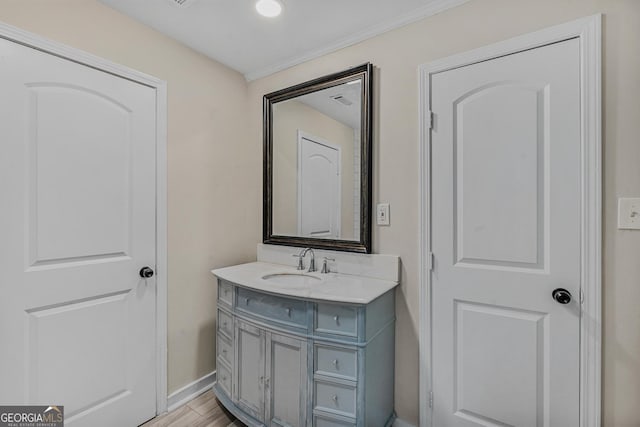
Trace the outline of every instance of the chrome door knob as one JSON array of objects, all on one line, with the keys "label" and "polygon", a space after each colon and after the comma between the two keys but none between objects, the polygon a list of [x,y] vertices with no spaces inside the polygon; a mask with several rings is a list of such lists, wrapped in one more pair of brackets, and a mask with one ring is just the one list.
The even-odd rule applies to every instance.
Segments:
[{"label": "chrome door knob", "polygon": [[557,288],[552,292],[552,296],[554,300],[561,304],[567,304],[571,301],[572,297],[571,293],[567,290],[562,288]]},{"label": "chrome door knob", "polygon": [[147,266],[141,268],[139,272],[140,277],[143,278],[149,278],[153,277],[154,273],[153,269]]}]

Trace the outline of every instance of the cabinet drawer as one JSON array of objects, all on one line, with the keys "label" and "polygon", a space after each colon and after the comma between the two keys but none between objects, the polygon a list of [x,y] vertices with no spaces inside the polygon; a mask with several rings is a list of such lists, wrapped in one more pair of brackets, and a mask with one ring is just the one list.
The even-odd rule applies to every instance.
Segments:
[{"label": "cabinet drawer", "polygon": [[230,341],[221,334],[218,334],[217,339],[217,357],[225,362],[230,366],[233,366],[234,355],[233,352],[233,347]]},{"label": "cabinet drawer", "polygon": [[242,288],[238,288],[238,293],[236,305],[236,309],[241,312],[245,312],[292,326],[306,328],[307,322],[307,306],[305,301],[264,294]]},{"label": "cabinet drawer", "polygon": [[233,335],[233,321],[230,315],[225,312],[225,311],[218,309],[218,331],[223,334],[229,339],[232,339]]},{"label": "cabinet drawer", "polygon": [[314,381],[315,397],[315,408],[319,410],[348,416],[355,417],[356,413],[356,390],[355,386],[351,386],[316,380]]},{"label": "cabinet drawer", "polygon": [[232,381],[231,372],[225,367],[223,363],[217,363],[217,382],[228,395],[231,396],[231,389]]},{"label": "cabinet drawer", "polygon": [[347,336],[353,337],[357,337],[357,307],[334,304],[318,303],[316,312],[315,327],[316,332]]},{"label": "cabinet drawer", "polygon": [[316,374],[332,376],[352,380],[356,380],[357,374],[357,351],[354,349],[350,349],[330,346],[322,344],[316,344],[314,348],[315,361],[314,365]]},{"label": "cabinet drawer", "polygon": [[218,289],[218,300],[226,304],[230,307],[232,306],[233,296],[233,286],[228,282],[219,279],[218,284],[219,284]]}]

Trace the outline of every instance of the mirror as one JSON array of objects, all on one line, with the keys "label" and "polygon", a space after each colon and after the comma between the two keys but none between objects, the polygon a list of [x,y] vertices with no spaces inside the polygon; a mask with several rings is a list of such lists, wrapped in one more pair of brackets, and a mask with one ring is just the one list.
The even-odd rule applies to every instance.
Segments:
[{"label": "mirror", "polygon": [[264,100],[264,196],[263,243],[371,253],[371,180],[372,64],[365,64],[360,66],[265,95]]}]

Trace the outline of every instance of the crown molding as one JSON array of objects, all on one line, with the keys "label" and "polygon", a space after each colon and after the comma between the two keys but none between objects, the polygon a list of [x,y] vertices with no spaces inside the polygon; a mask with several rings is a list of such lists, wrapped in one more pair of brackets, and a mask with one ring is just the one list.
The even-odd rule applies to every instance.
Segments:
[{"label": "crown molding", "polygon": [[376,36],[401,27],[425,18],[429,17],[466,3],[471,0],[435,0],[427,5],[402,16],[391,19],[356,33],[348,37],[340,39],[319,49],[313,50],[304,54],[291,57],[283,61],[272,64],[243,74],[248,82],[262,78],[294,66],[328,54],[355,44]]}]

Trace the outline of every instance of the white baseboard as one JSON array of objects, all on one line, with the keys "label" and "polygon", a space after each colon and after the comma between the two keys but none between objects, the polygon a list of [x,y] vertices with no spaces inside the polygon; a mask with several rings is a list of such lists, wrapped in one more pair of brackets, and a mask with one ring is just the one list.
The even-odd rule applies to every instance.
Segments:
[{"label": "white baseboard", "polygon": [[393,424],[393,427],[415,427],[414,425],[407,422],[401,419],[397,418],[396,419]]},{"label": "white baseboard", "polygon": [[214,371],[177,390],[168,396],[168,413],[187,403],[199,395],[210,389],[216,380],[216,371]]}]

